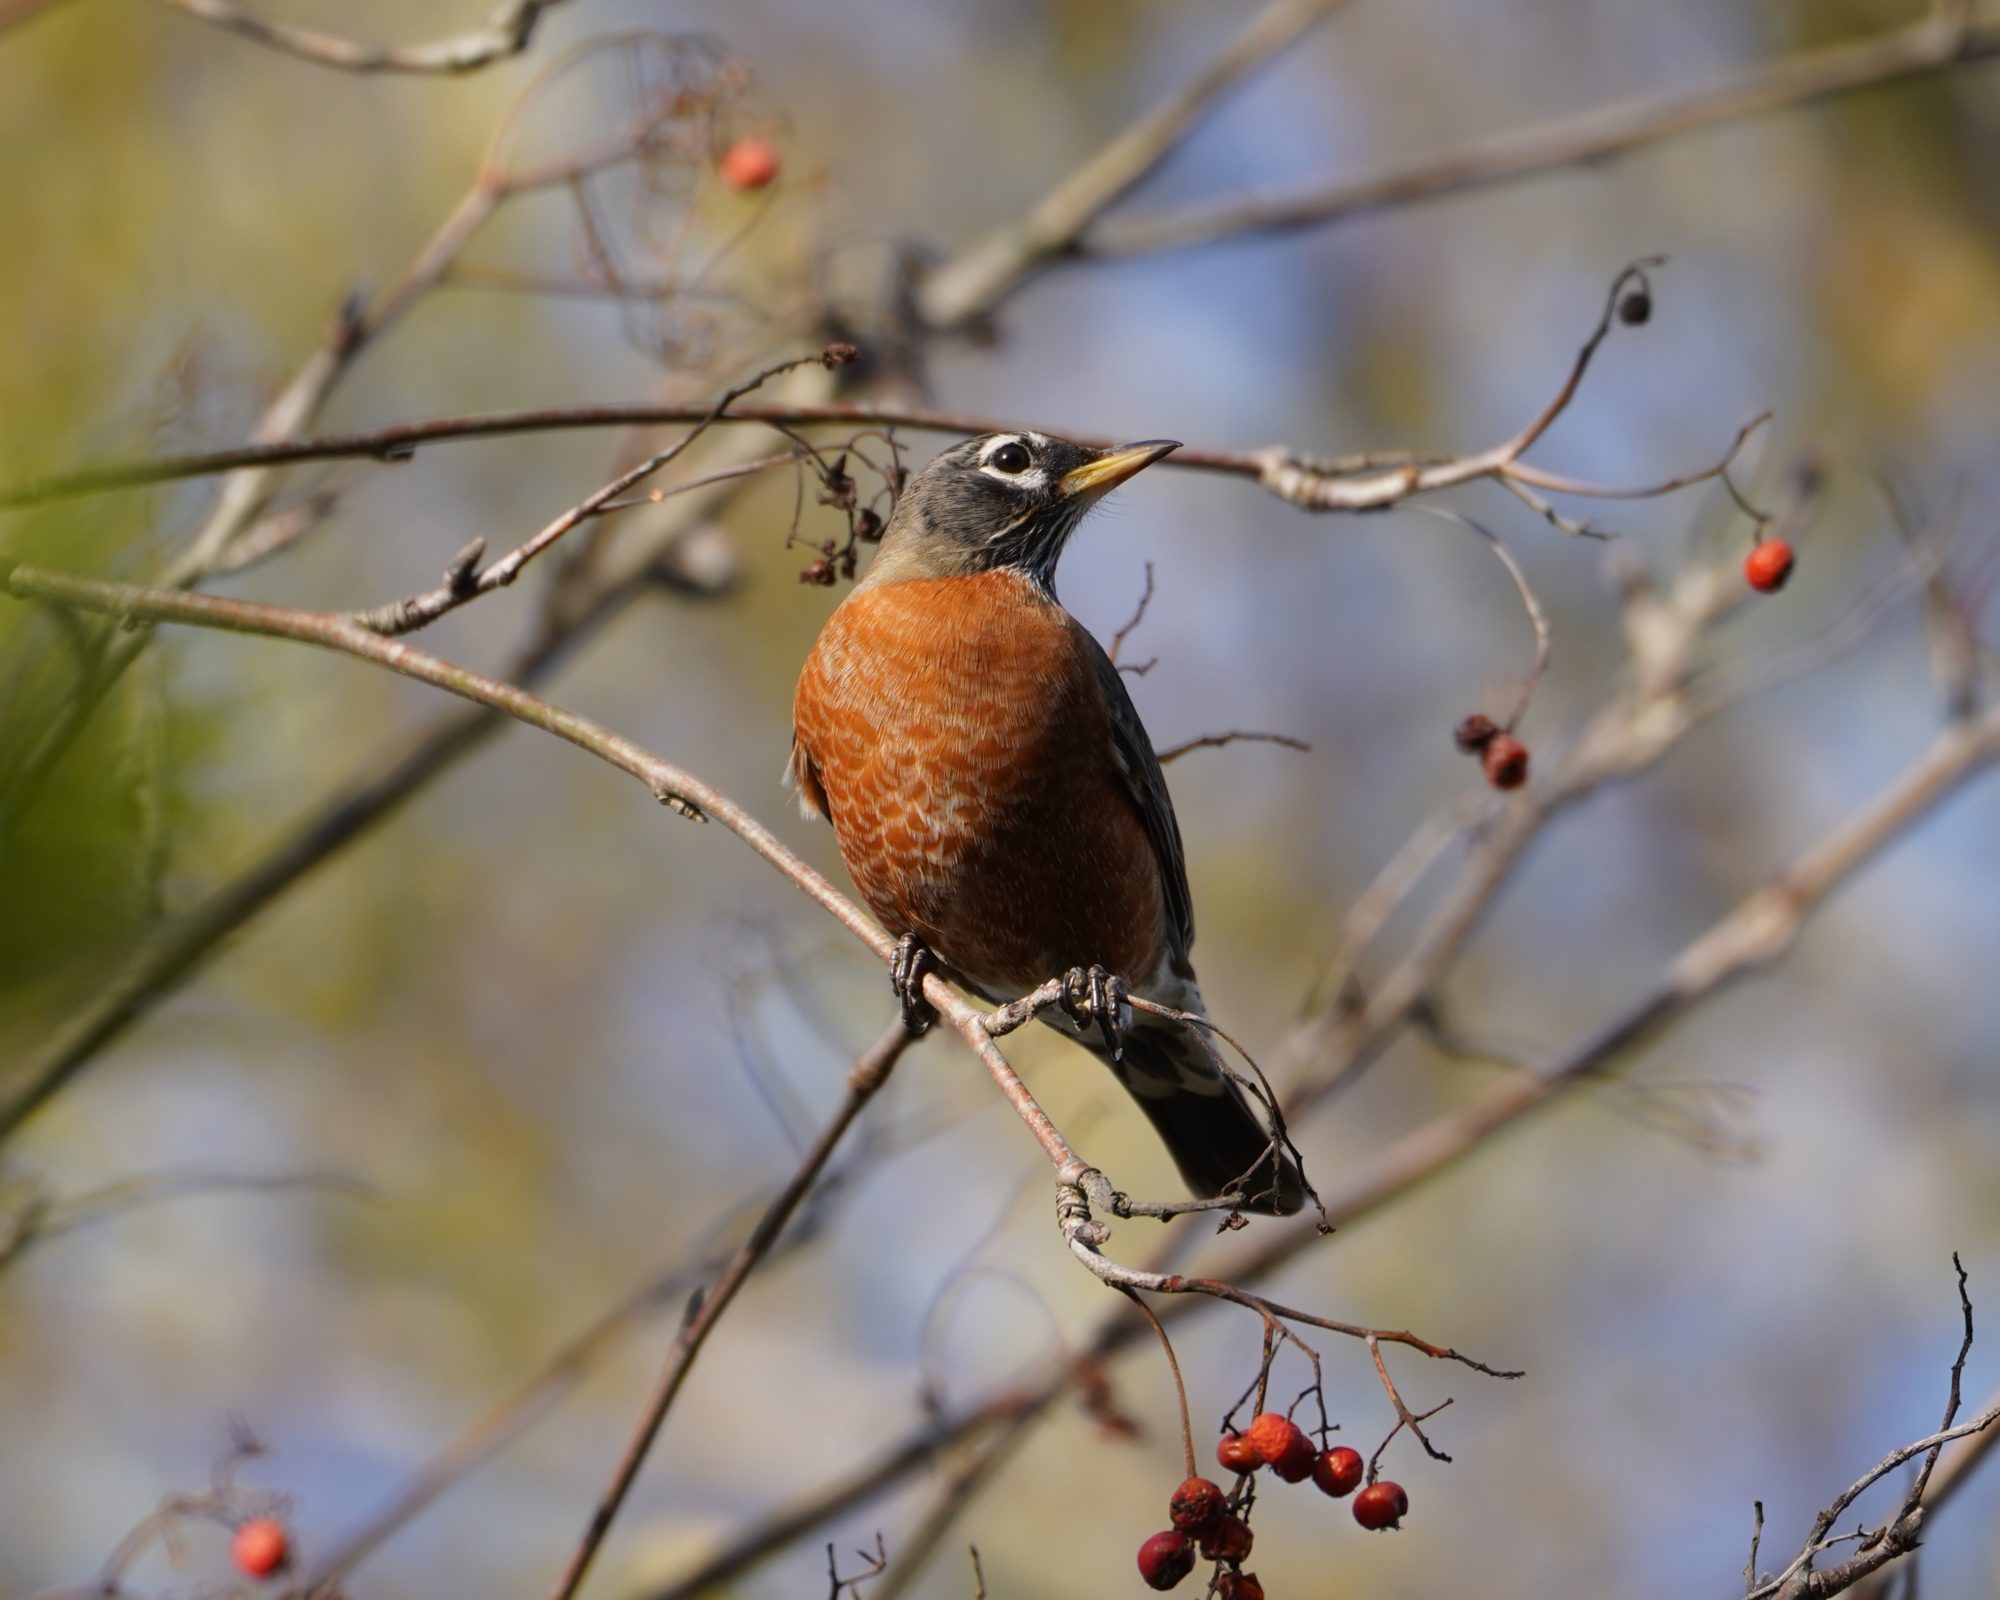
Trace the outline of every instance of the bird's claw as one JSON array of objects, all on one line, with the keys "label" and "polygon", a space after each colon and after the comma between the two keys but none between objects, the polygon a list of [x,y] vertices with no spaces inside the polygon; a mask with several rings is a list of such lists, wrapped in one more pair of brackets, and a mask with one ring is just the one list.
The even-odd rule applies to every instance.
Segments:
[{"label": "bird's claw", "polygon": [[1124,979],[1097,964],[1088,968],[1074,967],[1064,974],[1062,1004],[1064,1009],[1081,1027],[1096,1023],[1112,1061],[1123,1061],[1122,1033],[1129,1018],[1128,992]]},{"label": "bird's claw", "polygon": [[923,986],[926,975],[937,968],[936,957],[927,944],[915,933],[902,935],[890,965],[891,985],[899,1002],[905,1027],[914,1036],[924,1035],[937,1019],[937,1010],[923,997]]}]

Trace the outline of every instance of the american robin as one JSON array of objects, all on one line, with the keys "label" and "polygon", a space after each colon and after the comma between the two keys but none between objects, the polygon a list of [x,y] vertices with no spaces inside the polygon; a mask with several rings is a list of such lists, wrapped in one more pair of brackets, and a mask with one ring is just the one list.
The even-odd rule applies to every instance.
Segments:
[{"label": "american robin", "polygon": [[989,435],[946,449],[907,482],[868,571],[827,620],[797,684],[790,776],[806,813],[831,819],[847,869],[876,917],[902,941],[894,976],[913,1025],[922,1026],[921,976],[928,962],[987,998],[1010,998],[1065,975],[1071,1000],[1041,1016],[1106,1059],[1154,1125],[1191,1188],[1202,1197],[1232,1194],[1252,1209],[1288,1213],[1301,1204],[1302,1179],[1197,1028],[1121,1006],[1118,988],[1188,1012],[1204,1013],[1189,954],[1194,930],[1181,838],[1160,764],[1116,666],[1053,592],[1057,559],[1085,512],[1112,488],[1178,447],[1152,440],[1104,452],[1027,431]]}]

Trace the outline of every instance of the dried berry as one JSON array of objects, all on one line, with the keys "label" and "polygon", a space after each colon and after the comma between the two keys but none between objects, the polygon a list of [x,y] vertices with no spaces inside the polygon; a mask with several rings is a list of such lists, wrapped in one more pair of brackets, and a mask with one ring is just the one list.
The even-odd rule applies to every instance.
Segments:
[{"label": "dried berry", "polygon": [[1223,1514],[1200,1537],[1201,1552],[1204,1558],[1213,1561],[1239,1562],[1249,1555],[1253,1542],[1253,1533],[1249,1524],[1233,1514]]},{"label": "dried berry", "polygon": [[1755,589],[1764,593],[1775,593],[1783,588],[1793,573],[1795,562],[1792,547],[1785,540],[1772,539],[1759,542],[1745,559],[1744,570],[1746,581]]},{"label": "dried berry", "polygon": [[1226,1433],[1218,1441],[1216,1452],[1218,1461],[1225,1470],[1234,1473],[1246,1473],[1254,1471],[1261,1464],[1254,1446],[1246,1435],[1235,1433]]},{"label": "dried berry", "polygon": [[1303,1458],[1306,1472],[1310,1471],[1312,1452],[1310,1439],[1287,1417],[1278,1413],[1263,1413],[1255,1418],[1246,1435],[1260,1462],[1278,1470],[1282,1464],[1296,1466]]},{"label": "dried berry", "polygon": [[1618,304],[1618,317],[1626,326],[1639,326],[1648,322],[1652,313],[1653,303],[1649,289],[1642,286],[1632,289],[1622,296]]},{"label": "dried berry", "polygon": [[230,1552],[235,1565],[249,1577],[264,1578],[282,1569],[289,1561],[289,1540],[284,1526],[273,1517],[254,1517],[241,1524],[232,1537]]},{"label": "dried berry", "polygon": [[1180,1484],[1170,1499],[1170,1522],[1175,1529],[1197,1537],[1227,1511],[1227,1498],[1218,1485],[1205,1478],[1191,1477]]},{"label": "dried berry", "polygon": [[1153,1590],[1166,1590],[1175,1587],[1191,1572],[1196,1560],[1194,1547],[1184,1535],[1176,1531],[1166,1530],[1151,1536],[1140,1547],[1136,1558],[1142,1580]]},{"label": "dried berry", "polygon": [[1481,751],[1500,731],[1491,718],[1481,713],[1473,713],[1461,720],[1454,730],[1454,740],[1459,750],[1468,753]]},{"label": "dried berry", "polygon": [[1408,1509],[1408,1496],[1401,1486],[1391,1481],[1381,1480],[1361,1490],[1354,1500],[1353,1513],[1356,1520],[1362,1527],[1372,1530],[1395,1529]]},{"label": "dried berry", "polygon": [[1494,787],[1505,790],[1517,788],[1527,779],[1529,764],[1529,752],[1521,742],[1509,735],[1499,734],[1487,745],[1482,754],[1482,768],[1486,778]]},{"label": "dried berry", "polygon": [[820,358],[822,364],[830,370],[846,366],[858,360],[860,356],[860,350],[856,344],[846,341],[835,341],[829,343],[824,349]]},{"label": "dried berry", "polygon": [[799,579],[801,583],[823,586],[831,586],[836,582],[836,575],[833,565],[828,559],[822,557],[816,559],[800,570]]},{"label": "dried berry", "polygon": [[754,137],[745,137],[737,140],[725,151],[718,165],[718,174],[724,184],[739,191],[751,191],[765,188],[778,177],[782,165],[777,150],[767,141]]},{"label": "dried berry", "polygon": [[1316,1484],[1329,1497],[1341,1498],[1353,1492],[1361,1482],[1365,1469],[1363,1457],[1354,1449],[1342,1446],[1321,1452],[1314,1462],[1313,1477]]},{"label": "dried berry", "polygon": [[1215,1593],[1218,1600],[1265,1600],[1265,1590],[1255,1575],[1238,1571],[1226,1571],[1217,1580]]}]

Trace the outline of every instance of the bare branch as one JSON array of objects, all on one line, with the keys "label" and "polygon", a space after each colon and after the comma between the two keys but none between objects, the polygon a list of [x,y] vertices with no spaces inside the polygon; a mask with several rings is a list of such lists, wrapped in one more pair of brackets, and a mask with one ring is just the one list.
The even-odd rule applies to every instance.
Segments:
[{"label": "bare branch", "polygon": [[[1971,726],[1952,726],[1874,801],[1807,850],[1770,888],[1753,895],[1686,948],[1657,985],[1545,1072],[1516,1075],[1469,1106],[1426,1123],[1381,1149],[1327,1206],[1332,1225],[1348,1225],[1438,1177],[1490,1143],[1499,1133],[1593,1081],[1718,989],[1775,960],[1817,908],[1892,842],[2000,759],[2000,713],[1989,711]],[[1110,1359],[1146,1332],[1144,1323],[1128,1314],[1107,1316],[1076,1356],[1026,1390],[1015,1390],[888,1446],[881,1456],[764,1527],[748,1530],[708,1567],[656,1592],[653,1600],[689,1600],[710,1584],[735,1575],[828,1516],[851,1510],[906,1477],[944,1443],[989,1432],[981,1457],[1003,1456],[1018,1445],[1080,1369]],[[1319,1237],[1315,1229],[1296,1226],[1274,1235],[1231,1267],[1236,1284],[1256,1283],[1286,1267]],[[1164,1322],[1184,1313],[1200,1298],[1181,1295],[1161,1308]],[[1324,1043],[1310,1022],[1294,1034],[1293,1049]],[[1949,1458],[1932,1486],[1934,1497],[1954,1483]],[[1982,1435],[1976,1448],[1987,1447],[1998,1431]]]},{"label": "bare branch", "polygon": [[[374,774],[331,796],[314,814],[244,870],[169,922],[37,1051],[18,1064],[0,1111],[0,1144],[133,1022],[199,968],[225,938],[290,889],[311,869],[355,840],[511,722],[489,707],[472,707],[438,719]],[[662,587],[692,597],[711,598],[729,591],[736,571],[728,544],[704,533],[700,522],[723,497],[715,492],[696,492],[676,501],[673,513],[583,572],[579,581],[560,581],[548,589],[529,638],[500,675],[527,688],[542,680],[600,627],[641,596]],[[797,379],[820,391],[830,386],[830,374],[810,367]],[[727,459],[742,443],[732,438],[722,448]]]},{"label": "bare branch", "polygon": [[485,26],[426,43],[402,47],[372,47],[321,31],[263,18],[224,0],[162,0],[165,4],[255,43],[315,64],[357,73],[460,74],[471,72],[526,51],[543,15],[564,0],[513,0],[499,8]]},{"label": "bare branch", "polygon": [[1195,750],[1224,747],[1237,742],[1260,742],[1276,744],[1296,751],[1309,752],[1312,747],[1308,742],[1291,735],[1265,731],[1232,729],[1221,732],[1201,735],[1172,745],[1158,753],[1158,760],[1165,765]]},{"label": "bare branch", "polygon": [[897,1019],[856,1063],[848,1077],[848,1094],[741,1247],[701,1296],[679,1333],[639,1421],[552,1593],[554,1600],[568,1600],[576,1593],[706,1340],[755,1267],[764,1258],[830,1158],[843,1135],[915,1039]]},{"label": "bare branch", "polygon": [[1072,250],[1083,257],[1126,257],[1194,247],[1243,235],[1301,230],[1611,158],[1694,132],[2000,56],[2000,23],[1975,24],[1957,7],[1940,7],[1933,15],[1899,32],[1853,43],[1830,46],[1761,67],[1720,85],[1638,99],[1496,136],[1486,136],[1458,151],[1420,159],[1373,175],[1274,200],[1227,201],[1104,221],[1078,238]]},{"label": "bare branch", "polygon": [[922,322],[935,329],[955,328],[985,317],[1048,262],[1072,250],[1085,230],[1171,153],[1230,90],[1287,49],[1344,0],[1271,0],[1189,85],[1140,118],[1076,168],[1021,219],[975,241],[926,278],[917,291],[916,310]]},{"label": "bare branch", "polygon": [[15,1262],[31,1248],[70,1232],[89,1227],[130,1211],[180,1199],[232,1193],[272,1193],[317,1189],[351,1198],[376,1199],[373,1188],[341,1173],[240,1173],[192,1170],[153,1174],[127,1179],[63,1200],[34,1191],[8,1215],[0,1217],[0,1270]]},{"label": "bare branch", "polygon": [[[477,566],[486,542],[477,538],[454,558],[437,588],[354,615],[352,621],[376,633],[392,636],[415,631],[485,594],[512,584],[529,562],[583,522],[603,512],[622,495],[681,456],[743,395],[753,392],[769,380],[814,362],[831,370],[853,360],[853,347],[844,345],[770,366],[725,392],[693,428],[666,447],[623,472],[507,554],[482,569]],[[743,467],[729,469],[729,477],[742,476]]]},{"label": "bare branch", "polygon": [[[1645,498],[1715,478],[1732,462],[1751,429],[1741,429],[1715,466],[1631,490],[1556,478],[1524,468],[1520,460],[1568,406],[1611,327],[1620,296],[1654,263],[1643,260],[1624,269],[1614,280],[1597,325],[1578,351],[1556,393],[1524,428],[1497,444],[1462,457],[1427,451],[1374,452],[1322,460],[1279,445],[1244,453],[1185,446],[1161,462],[1162,467],[1253,479],[1271,493],[1306,511],[1380,511],[1417,496],[1485,479],[1541,483],[1605,497]],[[431,445],[540,432],[700,423],[709,415],[703,405],[641,403],[564,407],[434,418],[349,434],[251,443],[236,448],[149,459],[105,462],[0,486],[0,511],[237,470],[342,458],[396,463]],[[829,403],[735,407],[711,422],[760,425],[784,432],[821,425],[910,430],[963,435],[1022,430],[1027,425],[1015,419],[905,405]],[[1068,431],[1066,435],[1087,446],[1106,449],[1122,441],[1104,435]]]}]

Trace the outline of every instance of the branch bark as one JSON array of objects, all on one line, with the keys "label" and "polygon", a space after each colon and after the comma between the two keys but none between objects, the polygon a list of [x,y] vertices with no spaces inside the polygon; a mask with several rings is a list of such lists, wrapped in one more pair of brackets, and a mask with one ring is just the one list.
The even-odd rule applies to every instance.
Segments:
[{"label": "branch bark", "polygon": [[1923,21],[1892,34],[1813,51],[1761,67],[1720,85],[1638,99],[1480,140],[1459,151],[1421,159],[1359,179],[1327,185],[1286,198],[1231,200],[1107,220],[1076,238],[1074,253],[1096,259],[1124,258],[1197,247],[1249,235],[1293,232],[1569,168],[1595,164],[1695,132],[2000,57],[2000,22],[1974,24],[1961,6],[1945,4]]},{"label": "branch bark", "polygon": [[1227,94],[1290,47],[1345,0],[1272,0],[1187,86],[1138,119],[1069,174],[1021,219],[972,242],[918,286],[915,305],[920,322],[935,330],[953,329],[986,317],[1050,262],[1070,252],[1088,227],[1159,165]]},{"label": "branch bark", "polygon": [[421,44],[398,47],[369,46],[315,29],[264,18],[224,0],[162,0],[167,5],[249,41],[313,64],[360,74],[466,74],[526,52],[544,14],[565,0],[513,0],[501,6],[484,26]]}]

